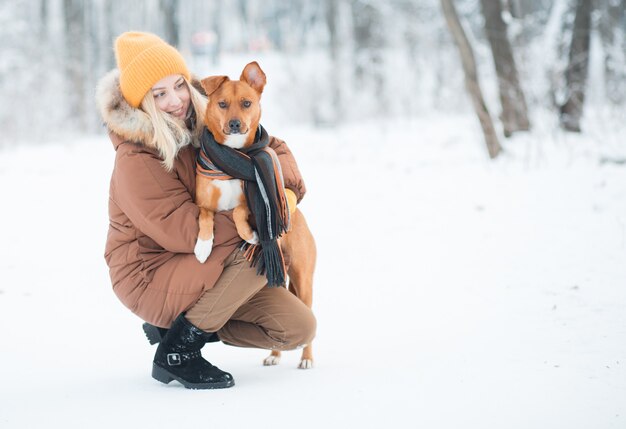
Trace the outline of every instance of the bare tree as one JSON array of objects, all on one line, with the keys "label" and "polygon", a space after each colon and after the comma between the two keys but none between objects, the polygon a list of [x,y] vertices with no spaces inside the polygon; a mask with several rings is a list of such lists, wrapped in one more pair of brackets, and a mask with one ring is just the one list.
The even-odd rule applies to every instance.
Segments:
[{"label": "bare tree", "polygon": [[178,12],[179,0],[160,0],[159,3],[165,24],[165,40],[173,46],[179,46],[179,16]]},{"label": "bare tree", "polygon": [[382,109],[386,104],[385,100],[383,64],[383,51],[384,47],[383,28],[382,18],[380,12],[373,2],[365,0],[352,0],[351,4],[355,49],[354,74],[356,84],[360,87],[369,83],[373,86],[375,95],[381,99],[379,105]]},{"label": "bare tree", "polygon": [[586,82],[588,73],[592,7],[591,0],[577,0],[576,12],[569,53],[569,62],[565,73],[566,81],[566,96],[565,101],[560,107],[560,121],[562,128],[568,131],[580,132],[580,121],[582,117]]},{"label": "bare tree", "polygon": [[604,54],[604,65],[606,96],[613,104],[618,105],[623,103],[626,98],[626,89],[623,84],[626,80],[626,45],[624,41],[624,37],[626,18],[626,1],[616,0],[611,0],[607,1],[598,1],[597,4],[599,11],[599,30],[602,42]]},{"label": "bare tree", "polygon": [[329,52],[331,64],[331,76],[329,76],[329,82],[332,86],[330,93],[332,98],[331,102],[333,111],[329,119],[332,123],[336,123],[338,118],[342,117],[342,107],[341,88],[338,80],[340,63],[339,56],[340,42],[337,15],[338,17],[338,6],[336,0],[326,0],[326,9],[325,18],[328,29],[329,37]]},{"label": "bare tree", "polygon": [[66,81],[71,87],[67,92],[68,110],[69,116],[81,132],[87,130],[87,111],[84,107],[84,101],[87,87],[84,67],[86,63],[86,59],[84,46],[84,42],[87,38],[84,2],[80,0],[63,0],[63,16],[66,30],[65,37],[65,54]]},{"label": "bare tree", "polygon": [[45,43],[48,36],[48,29],[49,31],[48,24],[49,16],[48,0],[40,0],[39,7],[39,35],[41,43]]},{"label": "bare tree", "polygon": [[487,148],[490,158],[495,158],[502,150],[490,115],[482,94],[478,79],[476,63],[472,48],[462,26],[452,0],[440,0],[445,19],[452,35],[455,44],[458,47],[465,76],[465,84],[473,103],[474,108],[480,122],[484,135]]},{"label": "bare tree", "polygon": [[502,108],[501,119],[505,136],[509,137],[514,131],[526,131],[530,128],[525,97],[519,82],[518,74],[511,46],[507,36],[507,27],[502,17],[502,7],[499,0],[481,0],[482,12],[485,19],[485,28],[488,40],[490,44],[498,80],[500,100]]},{"label": "bare tree", "polygon": [[103,23],[102,27],[103,29],[101,39],[101,54],[103,58],[104,69],[107,71],[115,66],[115,58],[113,49],[111,47],[115,37],[116,37],[114,26],[114,18],[113,1],[105,1],[102,12],[103,14]]}]

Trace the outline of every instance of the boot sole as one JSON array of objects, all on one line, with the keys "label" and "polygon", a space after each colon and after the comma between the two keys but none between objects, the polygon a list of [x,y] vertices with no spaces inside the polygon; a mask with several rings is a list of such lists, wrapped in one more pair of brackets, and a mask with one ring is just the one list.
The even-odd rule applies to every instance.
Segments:
[{"label": "boot sole", "polygon": [[162,338],[161,334],[157,327],[154,326],[147,323],[144,323],[142,326],[145,334],[150,344],[153,345],[161,342]]},{"label": "boot sole", "polygon": [[165,384],[169,384],[171,381],[175,380],[182,384],[185,388],[192,389],[213,389],[228,388],[234,386],[234,380],[226,381],[222,382],[206,383],[191,383],[184,380],[171,373],[165,369],[153,363],[152,376],[154,379]]}]

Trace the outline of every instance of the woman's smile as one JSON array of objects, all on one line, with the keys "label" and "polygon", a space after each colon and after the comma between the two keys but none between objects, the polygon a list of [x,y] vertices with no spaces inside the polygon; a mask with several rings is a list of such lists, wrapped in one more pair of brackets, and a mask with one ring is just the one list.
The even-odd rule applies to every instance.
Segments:
[{"label": "woman's smile", "polygon": [[178,119],[182,119],[186,116],[186,112],[184,108],[185,107],[184,104],[182,105],[176,109],[168,112],[170,115],[180,118]]}]

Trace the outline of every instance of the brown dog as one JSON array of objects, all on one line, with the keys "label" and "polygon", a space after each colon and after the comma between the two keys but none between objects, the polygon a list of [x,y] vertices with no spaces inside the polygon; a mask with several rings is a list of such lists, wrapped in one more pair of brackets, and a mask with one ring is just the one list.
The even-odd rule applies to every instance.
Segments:
[{"label": "brown dog", "polygon": [[[249,146],[253,143],[261,116],[260,100],[266,81],[266,76],[257,63],[253,62],[246,65],[238,81],[232,81],[226,76],[214,76],[203,79],[201,83],[208,97],[208,102],[204,122],[218,143],[237,149]],[[196,181],[196,202],[200,208],[200,229],[195,250],[196,256],[200,262],[204,262],[210,254],[213,240],[213,226],[214,212],[233,209],[233,216],[239,235],[248,242],[254,244],[258,242],[257,235],[248,222],[249,210],[243,193],[241,181],[237,179],[225,180],[214,179],[198,174]],[[316,258],[316,248],[314,240],[301,211],[297,209],[291,216],[291,228],[280,240],[280,246],[289,264],[287,271],[289,282],[289,290],[310,308],[312,304],[312,284]],[[311,368],[313,360],[311,344],[307,344],[303,351],[299,368]],[[281,352],[274,350],[264,361],[264,365],[274,365],[279,363]]]}]

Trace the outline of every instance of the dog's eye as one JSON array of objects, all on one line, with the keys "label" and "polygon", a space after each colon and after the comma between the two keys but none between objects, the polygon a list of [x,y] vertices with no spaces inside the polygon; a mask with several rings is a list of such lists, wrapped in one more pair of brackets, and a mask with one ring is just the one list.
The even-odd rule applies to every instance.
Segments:
[{"label": "dog's eye", "polygon": [[244,108],[249,108],[251,105],[252,104],[251,101],[247,100],[245,100],[244,102],[243,100],[243,104],[242,102]]},{"label": "dog's eye", "polygon": [[221,108],[227,108],[227,103],[223,101],[219,101],[221,102],[218,102],[218,106]]}]

